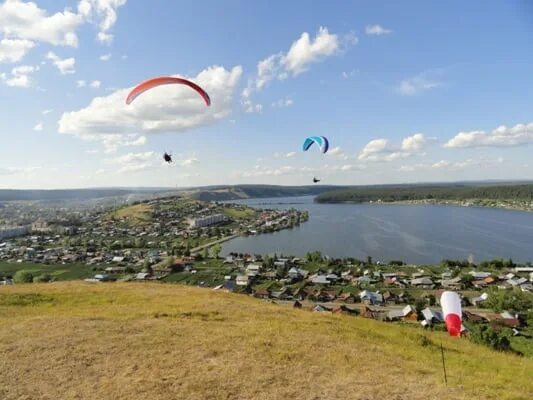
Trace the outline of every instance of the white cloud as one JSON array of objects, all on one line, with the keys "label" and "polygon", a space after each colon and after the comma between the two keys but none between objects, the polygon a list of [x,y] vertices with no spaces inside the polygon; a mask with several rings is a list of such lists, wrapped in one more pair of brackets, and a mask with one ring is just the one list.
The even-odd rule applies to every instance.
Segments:
[{"label": "white cloud", "polygon": [[368,35],[383,35],[391,33],[393,31],[384,28],[380,25],[378,24],[374,24],[376,25],[367,25],[365,28],[365,33]]},{"label": "white cloud", "polygon": [[503,163],[503,158],[499,157],[501,158],[493,159],[482,158],[476,159],[468,159],[463,161],[453,162],[445,160],[441,160],[437,162],[431,163],[421,163],[409,165],[405,165],[401,166],[398,170],[402,172],[408,172],[436,170],[459,170],[471,168],[477,168],[493,166]]},{"label": "white cloud", "polygon": [[19,62],[25,56],[27,52],[35,46],[35,43],[29,40],[23,39],[9,39],[5,38],[0,41],[0,63],[12,63]]},{"label": "white cloud", "polygon": [[243,70],[239,65],[229,71],[221,67],[215,66],[204,70],[191,79],[208,91],[213,104],[207,108],[197,93],[189,88],[182,85],[172,85],[162,86],[144,93],[131,104],[126,107],[125,100],[130,89],[120,89],[107,96],[94,98],[87,107],[77,111],[67,112],[62,115],[59,121],[59,132],[63,134],[69,134],[77,136],[85,140],[102,140],[102,138],[113,138],[120,143],[124,140],[124,135],[129,135],[127,141],[132,141],[141,133],[173,132],[177,133],[214,123],[228,116],[232,110],[232,98]]},{"label": "white cloud", "polygon": [[301,37],[291,45],[291,47],[287,53],[283,58],[281,62],[286,72],[291,73],[295,76],[307,70],[310,64],[320,61],[325,58],[334,54],[339,50],[339,39],[337,35],[329,33],[328,29],[324,27],[320,27],[318,32],[313,41],[307,32],[302,33]]},{"label": "white cloud", "polygon": [[481,130],[465,132],[461,132],[447,142],[443,147],[452,148],[463,148],[486,147],[504,147],[524,145],[533,143],[533,123],[527,124],[518,124],[512,127],[500,126],[490,132],[486,132]]},{"label": "white cloud", "polygon": [[34,131],[42,131],[43,129],[43,125],[42,121],[41,121],[37,123],[33,128]]},{"label": "white cloud", "polygon": [[195,157],[194,156],[183,160],[178,161],[177,163],[182,166],[186,167],[190,167],[198,163],[200,161]]},{"label": "white cloud", "polygon": [[81,15],[76,14],[67,9],[62,12],[58,12],[52,15],[48,15],[47,11],[39,8],[35,3],[16,0],[7,0],[0,5],[0,32],[11,38],[24,39],[48,43],[54,45],[61,45],[77,47],[78,43],[78,39],[75,33],[76,28],[83,23],[83,19]]},{"label": "white cloud", "polygon": [[307,70],[311,64],[321,61],[327,57],[338,53],[340,46],[340,41],[338,35],[334,34],[330,34],[327,28],[321,27],[313,40],[306,31],[301,34],[300,38],[293,42],[287,53],[281,53],[274,54],[260,61],[257,66],[257,78],[255,82],[255,87],[259,89],[263,88],[268,82],[275,78],[280,79],[286,79],[289,75],[296,76]]},{"label": "white cloud", "polygon": [[347,160],[348,158],[348,156],[342,151],[341,147],[337,146],[337,147],[330,149],[326,154],[326,156],[339,159],[340,160]]},{"label": "white cloud", "polygon": [[117,21],[117,9],[127,3],[127,0],[81,0],[78,5],[78,13],[88,20],[98,23],[99,31],[96,38],[103,43],[110,44],[113,39],[113,35],[108,33]]},{"label": "white cloud", "polygon": [[33,172],[42,168],[38,167],[0,167],[0,176],[4,175],[12,175],[25,174]]},{"label": "white cloud", "polygon": [[295,156],[296,156],[297,153],[295,152],[290,152],[286,154],[286,158],[291,158]]},{"label": "white cloud", "polygon": [[90,83],[91,88],[100,88],[101,84],[102,83],[98,80],[95,80]]},{"label": "white cloud", "polygon": [[4,82],[5,85],[12,87],[29,87],[33,84],[32,74],[39,70],[38,66],[21,65],[13,68],[9,74],[5,73],[0,73],[0,80]]},{"label": "white cloud", "polygon": [[99,58],[100,61],[108,61],[110,60],[112,56],[111,53],[106,54],[102,55]]},{"label": "white cloud", "polygon": [[47,59],[52,61],[52,62],[56,67],[62,75],[75,73],[75,59],[71,57],[71,58],[62,59],[53,52],[49,51],[46,56]]},{"label": "white cloud", "polygon": [[144,170],[154,167],[157,156],[152,150],[148,152],[134,153],[129,153],[115,158],[107,161],[112,164],[119,165],[118,173],[138,172]]},{"label": "white cloud", "polygon": [[400,94],[406,96],[411,96],[442,86],[442,82],[435,81],[425,76],[427,74],[420,74],[420,75],[401,81],[397,89]]},{"label": "white cloud", "polygon": [[42,115],[46,115],[54,111],[52,110],[54,109],[46,109],[41,112]]},{"label": "white cloud", "polygon": [[272,103],[272,107],[279,108],[289,107],[293,105],[293,100],[289,98],[284,98],[286,99],[281,99],[277,101]]},{"label": "white cloud", "polygon": [[376,139],[369,142],[358,155],[358,160],[379,161],[392,161],[397,159],[406,158],[419,153],[437,141],[433,138],[426,138],[422,133],[417,133],[403,139],[400,147],[390,143],[388,139]]},{"label": "white cloud", "polygon": [[76,82],[76,86],[79,88],[86,87],[86,81],[84,80],[77,80]]}]

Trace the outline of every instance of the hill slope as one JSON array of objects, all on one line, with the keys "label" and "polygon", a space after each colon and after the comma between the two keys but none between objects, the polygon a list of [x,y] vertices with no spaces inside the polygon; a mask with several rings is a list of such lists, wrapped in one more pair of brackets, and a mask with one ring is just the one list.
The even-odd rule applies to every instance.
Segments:
[{"label": "hill slope", "polygon": [[[45,399],[68,398],[91,399],[325,399],[527,399],[533,394],[533,383],[527,373],[533,371],[533,361],[508,354],[496,353],[467,341],[449,338],[443,333],[426,333],[428,340],[422,345],[422,330],[411,327],[395,326],[354,317],[319,314],[263,302],[247,297],[176,285],[148,284],[90,284],[78,282],[42,285],[34,284],[0,288],[0,399],[36,398]],[[442,339],[446,352],[449,386],[444,387],[439,347]]]}]

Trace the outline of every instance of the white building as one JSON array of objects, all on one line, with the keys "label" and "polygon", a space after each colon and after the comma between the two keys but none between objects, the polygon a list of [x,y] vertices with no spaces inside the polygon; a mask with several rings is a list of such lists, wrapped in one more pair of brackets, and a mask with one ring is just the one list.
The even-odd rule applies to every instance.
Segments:
[{"label": "white building", "polygon": [[30,230],[31,225],[26,225],[22,226],[0,226],[0,239],[9,238],[13,237],[26,235]]},{"label": "white building", "polygon": [[200,228],[212,225],[217,224],[224,221],[225,217],[221,214],[215,214],[209,216],[193,219],[190,222],[190,227],[193,228]]}]

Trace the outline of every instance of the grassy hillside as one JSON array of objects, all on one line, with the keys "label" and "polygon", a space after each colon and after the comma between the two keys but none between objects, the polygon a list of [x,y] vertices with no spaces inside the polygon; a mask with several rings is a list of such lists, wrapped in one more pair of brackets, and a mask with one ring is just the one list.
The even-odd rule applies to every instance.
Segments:
[{"label": "grassy hillside", "polygon": [[139,225],[150,221],[151,219],[152,208],[150,205],[143,203],[134,205],[121,208],[109,214],[109,218],[120,219],[125,219],[129,223],[135,225]]},{"label": "grassy hillside", "polygon": [[[92,399],[310,399],[339,398],[362,399],[528,399],[533,395],[532,360],[495,352],[463,340],[448,338],[442,333],[424,333],[419,329],[386,324],[355,317],[324,315],[263,302],[247,297],[176,285],[146,284],[91,284],[79,282],[0,287],[0,398],[5,400],[26,398],[53,399],[63,398]],[[441,340],[445,347],[449,385],[444,387],[439,348]]]}]

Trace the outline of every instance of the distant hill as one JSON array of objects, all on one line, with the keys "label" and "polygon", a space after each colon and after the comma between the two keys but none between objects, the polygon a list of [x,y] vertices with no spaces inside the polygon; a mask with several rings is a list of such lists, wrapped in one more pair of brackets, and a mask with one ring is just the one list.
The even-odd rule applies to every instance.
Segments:
[{"label": "distant hill", "polygon": [[43,201],[58,200],[86,200],[99,198],[124,196],[135,193],[145,193],[163,191],[159,189],[131,189],[109,188],[88,188],[86,189],[66,189],[44,190],[29,190],[7,189],[0,189],[0,201],[20,201],[24,200],[29,201],[35,201],[39,200]]},{"label": "distant hill", "polygon": [[357,203],[382,200],[384,202],[439,199],[437,200],[465,200],[478,199],[505,200],[509,199],[518,200],[533,201],[533,184],[486,185],[466,183],[455,183],[456,184],[398,185],[376,186],[366,186],[346,188],[342,188],[331,191],[324,192],[317,196],[315,201],[319,203],[331,203],[350,202]]},{"label": "distant hill", "polygon": [[259,185],[236,185],[232,186],[221,186],[201,187],[189,191],[189,195],[195,199],[206,201],[222,201],[252,198],[284,197],[297,196],[317,195],[326,191],[330,191],[342,187],[340,186],[325,185],[293,186]]},{"label": "distant hill", "polygon": [[[177,399],[407,399],[411,400],[434,399],[531,399],[533,394],[533,361],[527,358],[493,351],[462,338],[451,338],[441,331],[426,331],[416,326],[402,326],[356,317],[313,312],[265,302],[248,296],[222,293],[207,289],[156,283],[113,283],[57,282],[53,284],[32,284],[8,286],[0,290],[0,351],[2,358],[0,365],[0,398],[4,400],[77,398],[88,399],[172,400]],[[444,385],[440,351],[443,344],[449,386]]]}]

